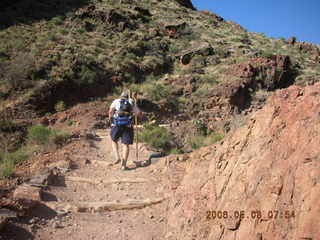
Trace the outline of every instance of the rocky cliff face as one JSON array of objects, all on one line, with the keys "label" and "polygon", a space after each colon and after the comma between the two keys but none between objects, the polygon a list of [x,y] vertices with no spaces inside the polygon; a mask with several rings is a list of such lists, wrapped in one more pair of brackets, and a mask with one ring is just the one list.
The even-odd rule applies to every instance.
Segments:
[{"label": "rocky cliff face", "polygon": [[320,179],[320,151],[319,147],[320,139],[320,84],[303,88],[293,86],[276,92],[268,101],[265,107],[252,116],[248,124],[240,128],[233,134],[228,136],[218,145],[203,149],[179,160],[189,159],[185,162],[176,161],[173,157],[169,158],[168,175],[166,182],[172,193],[172,200],[169,207],[170,216],[168,239],[176,239],[172,236],[182,236],[178,239],[233,239],[318,239],[320,226],[320,209],[319,205]]},{"label": "rocky cliff face", "polygon": [[184,6],[191,9],[195,10],[195,8],[190,0],[176,0],[177,2],[183,6]]}]

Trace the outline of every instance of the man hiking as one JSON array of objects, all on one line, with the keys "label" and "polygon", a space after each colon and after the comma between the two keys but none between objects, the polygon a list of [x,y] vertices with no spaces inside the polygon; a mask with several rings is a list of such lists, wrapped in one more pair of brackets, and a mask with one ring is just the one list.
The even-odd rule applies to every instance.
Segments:
[{"label": "man hiking", "polygon": [[[113,101],[111,105],[108,113],[111,124],[111,132],[112,146],[114,154],[116,159],[115,164],[122,162],[121,169],[126,170],[128,169],[126,165],[129,154],[129,145],[133,144],[134,136],[134,131],[133,126],[134,122],[133,115],[139,115],[140,111],[137,106],[137,104],[130,98],[128,90],[121,93],[120,98]],[[120,158],[118,141],[120,138],[123,145],[123,154],[122,158]]]}]

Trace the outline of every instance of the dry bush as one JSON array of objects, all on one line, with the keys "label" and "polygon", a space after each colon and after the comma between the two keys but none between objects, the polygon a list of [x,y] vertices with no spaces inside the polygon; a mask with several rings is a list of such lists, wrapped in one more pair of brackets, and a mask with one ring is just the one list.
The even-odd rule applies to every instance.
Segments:
[{"label": "dry bush", "polygon": [[20,53],[12,60],[10,65],[9,65],[5,68],[4,77],[6,81],[10,88],[17,89],[22,89],[27,88],[32,86],[32,79],[33,81],[35,71],[36,71],[34,58],[32,54],[28,53]]}]

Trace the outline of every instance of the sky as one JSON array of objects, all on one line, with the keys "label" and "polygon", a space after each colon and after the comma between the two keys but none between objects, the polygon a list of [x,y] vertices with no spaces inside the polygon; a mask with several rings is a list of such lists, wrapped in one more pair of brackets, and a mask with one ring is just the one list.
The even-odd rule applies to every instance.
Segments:
[{"label": "sky", "polygon": [[251,32],[265,33],[269,37],[279,38],[281,37],[288,38],[292,36],[296,36],[298,41],[304,41],[317,44],[320,44],[320,0],[265,0],[224,0],[220,1],[206,0],[192,0],[195,7],[199,10],[209,10],[214,13],[219,15],[226,20],[236,22]]}]

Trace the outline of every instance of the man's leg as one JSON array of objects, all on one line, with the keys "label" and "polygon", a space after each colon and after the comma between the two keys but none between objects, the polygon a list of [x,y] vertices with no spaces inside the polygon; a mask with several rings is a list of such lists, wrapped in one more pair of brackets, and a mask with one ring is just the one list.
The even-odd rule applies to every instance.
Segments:
[{"label": "man's leg", "polygon": [[126,168],[126,166],[129,154],[129,145],[127,144],[123,144],[123,151],[122,166],[124,168]]},{"label": "man's leg", "polygon": [[118,141],[121,135],[121,129],[117,126],[113,126],[111,129],[111,134],[112,146],[113,152],[115,159],[115,164],[119,163],[121,160],[119,152],[119,148]]},{"label": "man's leg", "polygon": [[123,151],[123,156],[122,169],[127,169],[126,166],[129,154],[129,145],[132,144],[133,144],[133,139],[134,135],[133,128],[131,127],[125,127],[123,132],[122,137]]},{"label": "man's leg", "polygon": [[118,142],[112,141],[112,146],[113,152],[115,159],[116,159],[114,164],[116,164],[120,162],[121,162],[121,160],[119,152],[119,147]]}]

